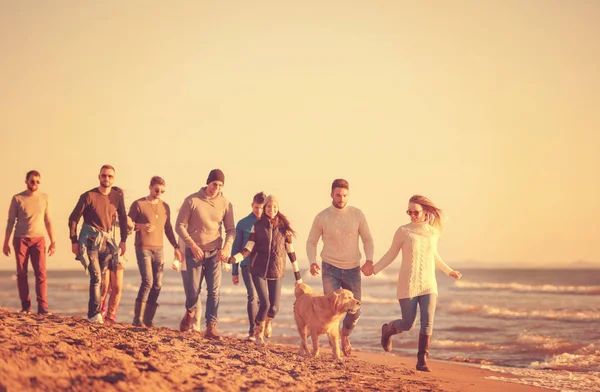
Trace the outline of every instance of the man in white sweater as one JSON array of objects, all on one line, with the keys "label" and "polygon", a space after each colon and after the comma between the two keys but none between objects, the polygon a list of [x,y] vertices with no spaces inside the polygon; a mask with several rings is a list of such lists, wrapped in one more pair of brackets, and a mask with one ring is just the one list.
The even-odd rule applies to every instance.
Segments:
[{"label": "man in white sweater", "polygon": [[[322,274],[324,294],[326,295],[340,288],[350,290],[356,299],[361,300],[361,278],[360,263],[362,256],[358,243],[359,237],[361,238],[367,262],[372,263],[374,250],[374,245],[367,221],[362,211],[355,207],[347,205],[349,193],[349,183],[343,179],[333,180],[331,193],[332,205],[319,213],[315,218],[307,240],[306,249],[312,276],[318,275],[321,269],[317,263],[317,247],[320,237],[323,242],[323,247],[320,255],[322,260]],[[348,313],[344,318],[341,336],[343,353],[348,357],[351,353],[351,348],[349,336],[356,325],[360,315],[360,310],[354,314]]]}]

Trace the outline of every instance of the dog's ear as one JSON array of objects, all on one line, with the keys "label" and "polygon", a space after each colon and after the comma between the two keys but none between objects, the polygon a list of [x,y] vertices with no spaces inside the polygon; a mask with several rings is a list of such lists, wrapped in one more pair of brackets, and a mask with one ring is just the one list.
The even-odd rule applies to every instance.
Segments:
[{"label": "dog's ear", "polygon": [[332,309],[337,313],[341,312],[343,307],[343,295],[341,295],[338,291],[340,290],[336,290],[328,295],[330,304]]}]

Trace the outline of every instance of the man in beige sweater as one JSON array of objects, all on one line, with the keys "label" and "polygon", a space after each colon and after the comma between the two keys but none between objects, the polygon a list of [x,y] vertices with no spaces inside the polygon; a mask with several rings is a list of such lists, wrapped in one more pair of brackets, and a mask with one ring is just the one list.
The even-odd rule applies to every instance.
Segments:
[{"label": "man in beige sweater", "polygon": [[[360,263],[362,256],[358,245],[359,236],[362,241],[367,263],[372,263],[374,250],[374,243],[365,217],[361,210],[352,206],[347,206],[349,191],[349,183],[343,179],[337,179],[333,181],[331,191],[332,205],[319,213],[315,218],[307,239],[306,248],[307,255],[310,265],[310,271],[313,276],[318,275],[321,270],[316,259],[318,242],[321,237],[323,241],[323,248],[321,253],[323,289],[326,295],[340,288],[350,290],[356,299],[361,300],[361,278]],[[344,318],[341,336],[344,355],[349,356],[351,352],[349,336],[356,325],[360,315],[360,310],[353,314],[348,313]]]},{"label": "man in beige sweater", "polygon": [[[201,288],[202,280],[206,277],[207,291],[206,311],[205,315],[207,328],[205,336],[209,338],[221,339],[216,330],[221,280],[221,263],[229,258],[235,235],[235,227],[232,204],[223,195],[221,190],[224,185],[225,177],[222,171],[217,168],[210,172],[206,182],[207,186],[192,194],[185,199],[180,209],[176,222],[176,232],[186,244],[185,259],[187,273],[184,276],[184,289],[186,296],[186,312],[180,324],[180,331],[186,331],[191,328],[194,318]],[[224,225],[226,236],[223,244],[222,229]]]},{"label": "man in beige sweater", "polygon": [[26,190],[13,196],[10,206],[3,250],[3,252],[7,257],[10,253],[9,241],[14,227],[14,235],[13,244],[16,258],[17,274],[17,284],[23,312],[29,313],[31,305],[28,282],[28,262],[30,257],[34,272],[37,298],[38,314],[48,314],[46,271],[46,257],[45,232],[47,232],[50,239],[50,245],[47,252],[50,256],[54,254],[56,246],[49,210],[48,196],[38,191],[41,177],[39,172],[32,170],[26,174]]}]

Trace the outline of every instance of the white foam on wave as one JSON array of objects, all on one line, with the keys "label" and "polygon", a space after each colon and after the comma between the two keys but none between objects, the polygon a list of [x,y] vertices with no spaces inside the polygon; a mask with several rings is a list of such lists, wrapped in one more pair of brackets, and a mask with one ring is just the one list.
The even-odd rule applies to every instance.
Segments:
[{"label": "white foam on wave", "polygon": [[564,339],[534,334],[530,334],[526,332],[520,334],[517,339],[517,343],[521,346],[525,346],[537,351],[548,353],[572,352],[582,347],[581,344]]},{"label": "white foam on wave", "polygon": [[540,362],[538,361],[531,363],[530,366],[535,369],[545,369],[564,370],[580,372],[596,372],[600,373],[600,351],[593,343],[571,353],[564,353],[553,355],[552,357]]},{"label": "white foam on wave", "polygon": [[507,347],[497,345],[489,344],[484,342],[472,341],[441,340],[435,340],[435,339],[431,341],[431,346],[435,348],[444,349],[464,349],[481,351],[486,350],[503,350]]},{"label": "white foam on wave", "polygon": [[507,319],[535,319],[550,320],[573,321],[595,321],[600,320],[600,313],[594,313],[582,311],[561,309],[535,310],[526,310],[502,308],[486,305],[473,305],[455,301],[450,306],[453,312],[463,314],[480,314],[484,316]]},{"label": "white foam on wave", "polygon": [[542,370],[526,368],[518,368],[483,365],[480,368],[507,375],[508,376],[489,376],[485,378],[489,379],[496,380],[534,386],[551,389],[558,390],[562,392],[597,392],[600,384],[600,373],[596,372],[590,373],[577,373],[561,370]]},{"label": "white foam on wave", "polygon": [[492,283],[490,282],[480,283],[465,281],[455,281],[453,288],[455,289],[470,290],[500,290],[523,293],[565,294],[584,295],[595,295],[600,294],[600,286],[595,286],[549,285],[531,285],[516,283]]}]

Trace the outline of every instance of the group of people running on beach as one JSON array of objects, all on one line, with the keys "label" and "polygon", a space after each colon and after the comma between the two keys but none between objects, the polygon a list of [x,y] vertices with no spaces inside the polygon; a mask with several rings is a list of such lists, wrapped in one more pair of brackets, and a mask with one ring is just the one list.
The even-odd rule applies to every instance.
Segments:
[{"label": "group of people running on beach", "polygon": [[[222,270],[229,271],[232,265],[232,283],[239,284],[240,271],[247,291],[248,339],[261,344],[273,334],[272,323],[279,311],[282,281],[286,268],[286,257],[291,261],[296,283],[302,282],[293,242],[296,233],[283,213],[277,197],[260,192],[253,196],[250,213],[235,224],[232,205],[222,193],[226,175],[219,169],[210,170],[203,188],[185,198],[177,214],[174,229],[171,223],[171,208],[161,199],[166,187],[165,179],[157,176],[151,177],[148,195],[134,201],[127,212],[122,189],[114,186],[115,170],[111,165],[103,165],[98,175],[99,185],[81,195],[68,220],[72,251],[89,276],[88,321],[99,324],[115,322],[123,284],[123,261],[128,233],[135,232],[135,250],[141,281],[134,309],[133,326],[152,327],[158,307],[165,261],[163,240],[165,236],[173,248],[174,261],[172,268],[181,271],[185,295],[185,311],[180,323],[180,331],[200,330],[201,311],[199,295],[204,281],[206,286],[205,338],[222,340],[217,330],[218,312]],[[356,207],[348,205],[349,183],[343,179],[335,179],[331,186],[332,203],[315,217],[306,242],[306,251],[312,276],[321,274],[324,295],[341,288],[351,291],[357,300],[361,301],[361,275],[370,276],[383,270],[402,252],[402,262],[398,277],[397,294],[402,318],[383,324],[381,330],[381,346],[386,351],[392,351],[392,335],[413,329],[419,306],[421,315],[416,368],[421,371],[430,371],[427,361],[437,299],[436,267],[457,280],[462,274],[450,268],[438,254],[437,247],[443,212],[425,196],[415,195],[410,198],[406,212],[411,222],[398,228],[389,249],[377,263],[373,262],[374,244],[365,215]],[[27,274],[29,259],[34,270],[38,314],[48,314],[46,271],[46,254],[51,256],[56,250],[55,235],[50,217],[48,196],[40,191],[41,174],[33,169],[26,174],[26,190],[13,196],[10,206],[3,253],[10,255],[10,238],[14,230],[13,247],[16,258],[17,284],[23,313],[31,311]],[[360,317],[359,312],[346,314],[341,326],[342,351],[347,356],[351,355],[350,336]],[[323,244],[319,263],[317,257],[317,247],[320,240]],[[362,244],[366,259],[362,265],[359,240]],[[46,249],[46,233],[51,241]],[[81,229],[77,231],[82,216]]]}]

